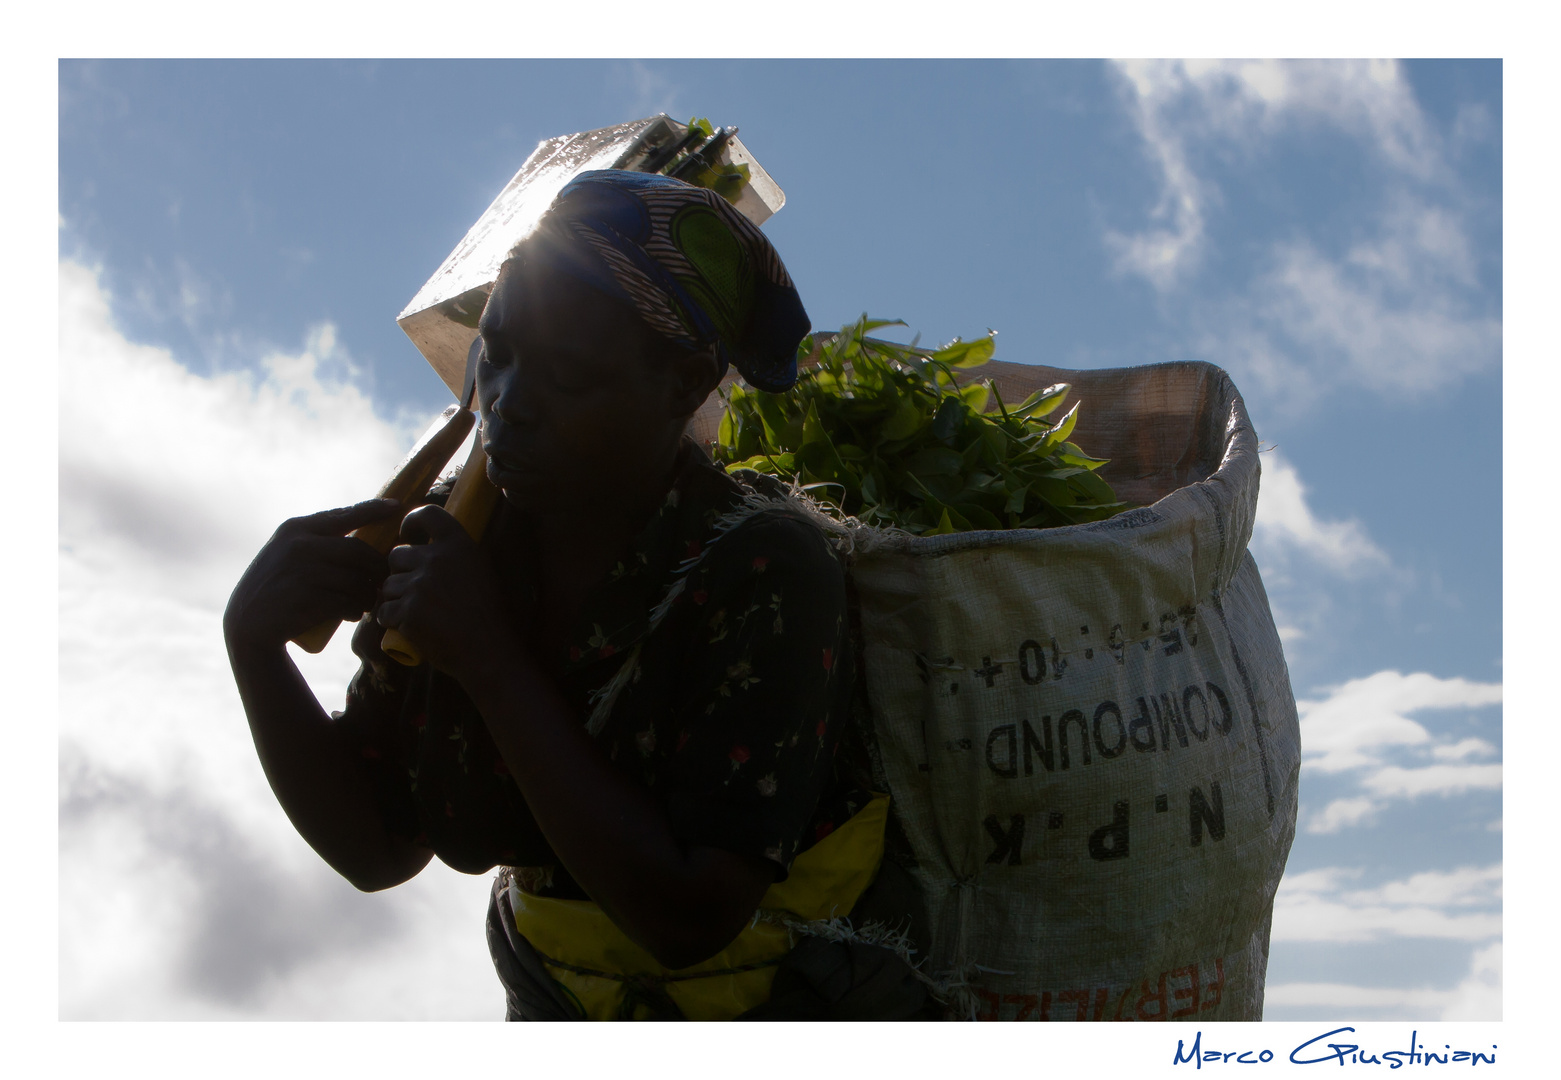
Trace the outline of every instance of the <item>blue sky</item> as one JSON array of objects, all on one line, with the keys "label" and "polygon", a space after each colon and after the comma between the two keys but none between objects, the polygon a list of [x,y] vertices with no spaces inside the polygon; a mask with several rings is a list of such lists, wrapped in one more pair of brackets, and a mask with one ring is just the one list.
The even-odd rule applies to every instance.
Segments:
[{"label": "blue sky", "polygon": [[[61,445],[61,853],[125,862],[123,906],[149,914],[111,964],[92,934],[61,946],[61,1015],[286,1016],[307,1014],[485,1016],[494,1011],[478,921],[485,884],[432,870],[392,899],[359,897],[314,862],[269,800],[227,679],[215,618],[243,565],[281,517],[366,496],[447,394],[393,319],[541,138],[662,112],[732,123],[789,197],[767,227],[821,329],[869,313],[903,318],[928,341],[997,329],[998,359],[1085,368],[1202,358],[1230,370],[1268,451],[1255,541],[1303,716],[1302,815],[1275,918],[1268,1015],[1273,1019],[1493,1017],[1500,1013],[1502,808],[1502,69],[1499,62],[1123,65],[1088,62],[65,62],[58,71],[62,432],[97,423],[116,438]],[[166,632],[153,660],[135,656],[108,630],[115,617],[155,620]],[[178,701],[125,727],[132,687],[172,682]],[[351,661],[339,641],[306,669],[321,689],[343,682]],[[219,927],[237,904],[257,928],[241,949]],[[412,974],[430,991],[417,1001],[381,989]],[[155,968],[150,988],[128,1000],[122,989]],[[71,917],[69,870],[62,869],[62,922]],[[470,911],[452,930],[429,913]]]}]

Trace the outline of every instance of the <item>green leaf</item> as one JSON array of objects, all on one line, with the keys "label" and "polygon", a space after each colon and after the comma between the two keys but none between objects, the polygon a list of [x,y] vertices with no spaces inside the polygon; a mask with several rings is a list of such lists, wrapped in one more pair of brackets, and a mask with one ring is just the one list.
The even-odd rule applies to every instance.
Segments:
[{"label": "green leaf", "polygon": [[883,440],[890,441],[906,438],[914,434],[924,423],[924,411],[913,396],[902,396],[893,414],[880,428],[880,435]]},{"label": "green leaf", "polygon": [[793,434],[793,425],[786,414],[781,395],[760,392],[754,395],[759,415],[762,422],[765,439],[771,452],[778,450],[794,451],[798,447],[800,430]]},{"label": "green leaf", "polygon": [[908,459],[904,466],[906,471],[920,478],[939,476],[953,476],[958,474],[964,461],[961,453],[945,447],[932,447],[921,451]]},{"label": "green leaf", "polygon": [[861,486],[862,497],[866,502],[875,504],[881,501],[880,487],[875,473],[869,471],[863,475]]},{"label": "green leaf", "polygon": [[1006,490],[1002,478],[990,473],[976,471],[968,478],[967,489],[973,492],[985,494],[998,489]]},{"label": "green leaf", "polygon": [[863,318],[858,323],[864,336],[867,332],[887,326],[904,326],[908,325],[902,320],[870,319],[864,314]]},{"label": "green leaf", "polygon": [[1064,442],[1057,453],[1058,460],[1085,470],[1095,470],[1108,463],[1110,459],[1101,459],[1088,456],[1074,444],[1070,442]]},{"label": "green leaf", "polygon": [[1062,401],[1071,389],[1070,384],[1060,383],[1039,390],[1028,397],[1019,405],[1009,411],[1010,415],[1023,418],[1048,416]]},{"label": "green leaf", "polygon": [[[816,402],[810,402],[802,427],[802,443],[797,452],[797,458],[821,480],[842,481],[853,476],[839,455],[828,433],[820,421]],[[853,482],[850,487],[857,486]]]},{"label": "green leaf", "polygon": [[984,364],[990,360],[995,350],[995,333],[990,331],[986,336],[971,342],[965,342],[957,338],[933,353],[931,359],[957,369],[966,369]]},{"label": "green leaf", "polygon": [[1033,481],[1030,487],[1032,492],[1045,501],[1055,507],[1069,506],[1078,501],[1077,494],[1068,482],[1049,477],[1039,477]]},{"label": "green leaf", "polygon": [[1000,466],[1009,458],[1011,441],[1001,426],[995,423],[985,423],[980,426],[981,437],[985,445],[991,464],[995,467]]},{"label": "green leaf", "polygon": [[777,455],[757,455],[728,466],[732,469],[749,469],[758,472],[781,476],[792,476],[795,471],[794,455],[784,453]]},{"label": "green leaf", "polygon": [[1077,475],[1072,477],[1067,481],[1078,495],[1076,502],[1111,502],[1115,500],[1114,492],[1104,480],[1091,471],[1082,471]]},{"label": "green leaf", "polygon": [[956,435],[963,422],[966,406],[959,396],[949,396],[944,398],[938,408],[933,420],[932,430],[934,437],[947,445],[952,446]]},{"label": "green leaf", "polygon": [[1062,419],[1049,429],[1037,450],[1040,454],[1049,454],[1067,439],[1076,424],[1079,405],[1075,404]]},{"label": "green leaf", "polygon": [[994,514],[978,505],[967,503],[958,503],[952,509],[965,519],[969,525],[979,529],[997,530],[1003,528],[1001,520]]},{"label": "green leaf", "polygon": [[948,508],[944,507],[937,525],[924,535],[932,536],[953,534],[957,530],[954,525]]},{"label": "green leaf", "polygon": [[959,392],[960,398],[969,406],[970,410],[976,413],[982,413],[985,409],[990,396],[991,382],[969,384]]}]

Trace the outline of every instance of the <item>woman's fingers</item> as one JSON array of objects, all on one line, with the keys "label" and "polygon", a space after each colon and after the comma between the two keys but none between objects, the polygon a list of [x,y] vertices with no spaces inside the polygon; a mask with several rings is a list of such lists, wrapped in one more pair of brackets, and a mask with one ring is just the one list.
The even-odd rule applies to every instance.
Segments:
[{"label": "woman's fingers", "polygon": [[386,558],[388,575],[381,584],[379,605],[373,611],[377,624],[398,630],[420,648],[426,661],[454,674],[449,665],[470,654],[472,641],[482,637],[482,628],[495,623],[497,584],[483,554],[462,525],[440,506],[428,505],[415,510],[402,521],[401,535],[406,542],[391,549]]},{"label": "woman's fingers", "polygon": [[389,572],[386,556],[361,540],[349,537],[309,535],[298,535],[287,539],[292,556],[302,562],[317,563],[363,573],[378,579]]},{"label": "woman's fingers", "polygon": [[400,628],[404,618],[405,605],[399,597],[390,599],[382,599],[373,610],[374,621],[384,628]]},{"label": "woman's fingers", "polygon": [[344,535],[360,526],[392,517],[401,511],[395,500],[376,499],[285,521],[252,562],[237,584],[224,614],[224,628],[230,642],[274,648],[331,618],[356,618],[375,604],[377,585],[389,571],[383,556],[364,542]]},{"label": "woman's fingers", "polygon": [[348,506],[290,519],[277,531],[320,536],[342,536],[361,526],[387,519],[400,510],[401,505],[397,500],[376,498]]},{"label": "woman's fingers", "polygon": [[428,562],[433,553],[428,545],[402,544],[392,548],[386,557],[387,568],[390,575],[401,575],[418,570]]},{"label": "woman's fingers", "polygon": [[312,593],[312,601],[324,610],[318,621],[332,618],[342,622],[355,622],[374,606],[375,598],[372,594],[366,597],[357,591],[346,592],[323,588]]},{"label": "woman's fingers", "polygon": [[269,613],[268,621],[303,624],[299,632],[328,619],[355,620],[373,608],[378,598],[377,584],[367,577],[333,568],[316,566],[300,570],[272,590],[262,603]]},{"label": "woman's fingers", "polygon": [[381,606],[388,603],[399,602],[410,597],[422,596],[426,601],[432,593],[442,593],[437,584],[431,584],[423,573],[421,565],[414,565],[401,572],[393,572],[380,583],[378,590],[378,601]]},{"label": "woman's fingers", "polygon": [[414,510],[403,519],[401,526],[401,534],[404,540],[413,543],[420,543],[425,540],[435,542],[468,538],[465,530],[455,518],[441,506],[428,504]]}]

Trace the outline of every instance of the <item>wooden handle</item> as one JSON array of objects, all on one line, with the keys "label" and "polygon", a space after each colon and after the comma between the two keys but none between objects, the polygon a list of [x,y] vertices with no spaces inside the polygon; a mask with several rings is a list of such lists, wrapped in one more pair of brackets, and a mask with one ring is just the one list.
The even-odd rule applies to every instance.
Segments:
[{"label": "wooden handle", "polygon": [[340,620],[332,620],[320,624],[308,631],[295,637],[291,640],[304,651],[311,654],[316,654],[322,651],[333,637],[340,624]]},{"label": "wooden handle", "polygon": [[[401,520],[411,509],[410,502],[424,496],[474,424],[475,415],[457,405],[447,407],[422,435],[380,490],[377,497],[397,499],[403,504],[399,513],[382,521],[371,523],[353,531],[349,535],[367,542],[382,554],[388,552],[399,536]],[[292,639],[304,651],[313,654],[323,650],[340,624],[340,620],[330,620],[316,626]]]},{"label": "wooden handle", "polygon": [[[445,510],[458,521],[473,540],[480,540],[500,496],[500,491],[486,476],[486,459],[479,437],[474,440],[471,452],[445,505]],[[388,629],[382,638],[381,650],[403,666],[413,667],[423,662],[417,648],[396,629]]]}]

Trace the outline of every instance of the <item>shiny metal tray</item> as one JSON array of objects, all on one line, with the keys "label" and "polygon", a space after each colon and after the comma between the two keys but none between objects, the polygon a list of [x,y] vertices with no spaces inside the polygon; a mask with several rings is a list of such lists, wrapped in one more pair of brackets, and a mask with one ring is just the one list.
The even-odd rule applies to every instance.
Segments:
[{"label": "shiny metal tray", "polygon": [[[642,171],[687,137],[689,128],[664,114],[596,130],[555,137],[542,141],[470,230],[397,317],[398,324],[453,393],[460,397],[469,349],[476,336],[477,321],[508,250],[532,230],[557,193],[578,173],[593,169],[618,168]],[[732,135],[715,158],[720,164],[748,164],[751,178],[734,205],[758,225],[784,206],[785,195],[736,137]]]}]

